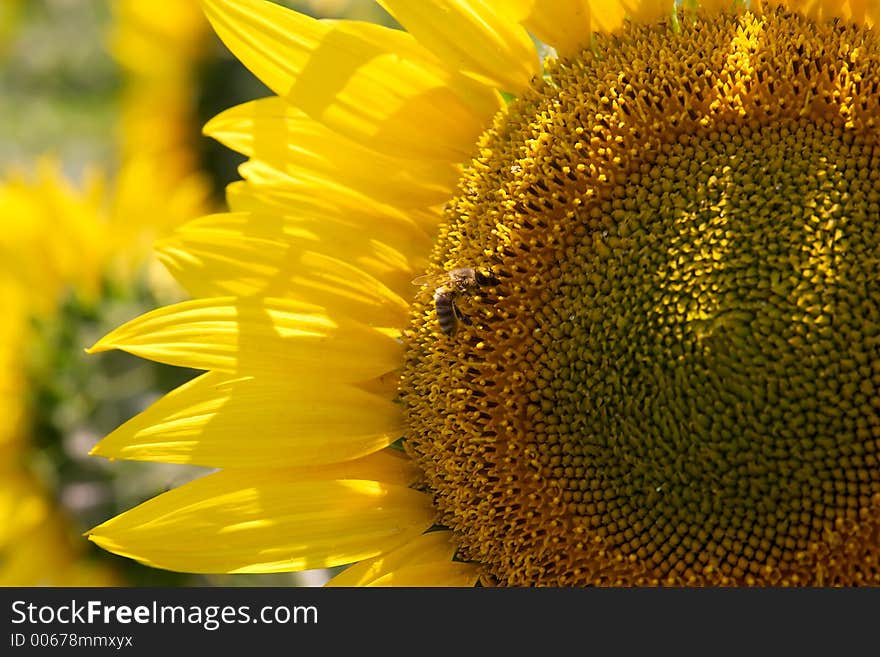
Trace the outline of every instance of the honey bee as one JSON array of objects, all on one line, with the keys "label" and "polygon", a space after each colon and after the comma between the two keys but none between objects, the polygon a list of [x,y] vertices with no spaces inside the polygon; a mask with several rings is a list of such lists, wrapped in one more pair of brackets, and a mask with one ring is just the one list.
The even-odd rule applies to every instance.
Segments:
[{"label": "honey bee", "polygon": [[473,320],[461,311],[456,302],[456,298],[461,294],[482,287],[486,287],[499,284],[497,277],[488,269],[478,269],[467,267],[463,267],[433,275],[426,275],[418,277],[411,282],[416,285],[436,285],[433,297],[438,323],[442,332],[448,336],[455,335],[460,323],[471,326]]}]

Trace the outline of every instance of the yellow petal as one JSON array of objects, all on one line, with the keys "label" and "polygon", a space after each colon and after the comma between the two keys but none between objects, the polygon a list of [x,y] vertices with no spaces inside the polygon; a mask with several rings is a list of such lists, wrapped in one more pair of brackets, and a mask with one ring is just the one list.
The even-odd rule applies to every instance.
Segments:
[{"label": "yellow petal", "polygon": [[419,536],[391,552],[354,564],[329,580],[326,585],[330,587],[358,587],[367,586],[388,574],[406,567],[439,563],[451,563],[457,547],[450,531],[434,531]]},{"label": "yellow petal", "polygon": [[[241,193],[233,193],[235,206],[244,205],[252,210],[210,215],[190,221],[181,228],[178,238],[188,243],[199,235],[211,233],[222,234],[233,240],[247,237],[300,246],[352,264],[387,284],[391,279],[404,277],[410,282],[412,273],[424,269],[424,260],[429,243],[427,234],[405,215],[371,217],[367,212],[357,213],[344,209],[333,210],[325,207],[313,197],[305,198],[285,194],[279,191],[264,198],[261,190],[242,182],[231,187],[242,189]],[[277,203],[282,203],[287,211],[294,211],[290,216],[279,216]],[[158,247],[161,252],[164,242],[160,242]]]},{"label": "yellow petal", "polygon": [[336,133],[314,120],[282,98],[270,97],[246,103],[224,111],[206,124],[204,133],[250,158],[262,161],[291,176],[308,179],[318,188],[327,181],[350,187],[382,202],[404,206],[428,206],[445,202],[452,196],[460,173],[459,167],[448,162],[405,160],[372,150]]},{"label": "yellow petal", "polygon": [[419,43],[433,52],[443,62],[465,72],[475,74],[497,88],[513,93],[520,93],[529,87],[533,76],[540,75],[541,67],[533,42],[523,28],[499,14],[489,3],[477,0],[379,0],[380,4],[417,39]]},{"label": "yellow petal", "polygon": [[332,321],[316,307],[281,299],[250,300],[223,297],[182,302],[152,311],[115,329],[89,349],[89,353],[118,349],[159,362],[191,368],[235,373],[286,376],[316,385],[328,382],[356,382],[378,376],[399,366],[402,356],[402,347],[398,341],[386,334],[353,322],[342,324]]},{"label": "yellow petal", "polygon": [[552,46],[562,55],[571,56],[590,46],[593,33],[600,32],[608,33],[620,28],[627,17],[639,22],[647,23],[672,14],[674,2],[670,0],[495,0],[500,12],[521,23],[541,40]]},{"label": "yellow petal", "polygon": [[[227,201],[231,211],[264,211],[277,216],[302,218],[331,216],[338,221],[343,218],[359,230],[369,230],[370,234],[389,244],[410,243],[416,234],[430,246],[432,237],[443,218],[442,206],[427,208],[400,203],[392,205],[382,203],[350,188],[328,180],[315,187],[311,181],[289,176],[259,161],[248,161],[239,166],[239,172],[245,180],[232,182],[226,189]],[[423,250],[414,248],[400,251],[416,253]],[[393,239],[396,234],[404,234],[401,239]]]},{"label": "yellow petal", "polygon": [[479,567],[473,564],[458,562],[438,562],[436,563],[405,567],[387,574],[371,582],[366,586],[375,587],[472,587],[477,583],[479,575]]},{"label": "yellow petal", "polygon": [[332,479],[367,479],[400,486],[410,486],[422,480],[423,474],[417,465],[400,449],[389,447],[362,458],[325,465],[319,467],[311,466],[288,469],[292,477],[299,481],[315,479],[323,480]]},{"label": "yellow petal", "polygon": [[[313,251],[353,266],[379,281],[399,296],[409,297],[411,286],[406,285],[423,266],[424,252],[412,254],[413,262],[402,252],[383,241],[388,231],[372,224],[361,226],[349,216],[302,217],[279,217],[261,210],[256,213],[244,212],[211,215],[191,221],[177,233],[157,243],[156,250],[168,269],[182,281],[190,277],[182,270],[193,266],[210,276],[210,281],[198,277],[188,289],[195,296],[210,296],[230,294],[241,296],[284,296],[289,293],[292,281],[290,276],[279,276],[283,270],[289,270],[288,252]],[[250,248],[259,248],[261,257],[248,263],[244,258]],[[231,249],[235,253],[215,253],[212,244],[221,239],[227,251]],[[388,301],[394,308],[398,304],[392,297]]]},{"label": "yellow petal", "polygon": [[[350,190],[337,189],[337,193],[331,201],[328,195],[316,195],[305,186],[294,181],[289,185],[260,185],[247,181],[238,181],[227,186],[227,201],[231,210],[260,217],[269,216],[294,230],[304,230],[316,235],[337,235],[334,239],[322,240],[322,251],[332,255],[339,249],[343,249],[360,234],[371,244],[379,243],[406,257],[408,270],[424,271],[434,240],[429,236],[435,233],[442,216],[441,208],[422,211],[404,211],[378,204]],[[398,276],[390,275],[385,263],[378,260],[367,250],[353,256],[351,262],[385,282],[400,295],[407,296],[399,285]],[[394,269],[405,269],[395,265]]]},{"label": "yellow petal", "polygon": [[443,218],[443,205],[429,208],[392,206],[378,202],[356,191],[329,181],[316,187],[309,181],[288,176],[258,161],[248,161],[239,166],[239,172],[246,179],[229,184],[226,190],[229,208],[235,212],[244,211],[280,217],[286,222],[330,221],[341,231],[348,229],[366,234],[387,244],[412,258],[425,258],[433,244],[433,237]]},{"label": "yellow petal", "polygon": [[251,573],[291,571],[334,566],[375,556],[410,540],[430,525],[434,515],[429,496],[406,487],[366,479],[321,479],[295,480],[289,470],[235,469],[208,475],[150,500],[90,530],[88,538],[105,549],[154,567],[200,573]]},{"label": "yellow petal", "polygon": [[[408,312],[408,303],[374,276],[351,263],[363,258],[368,262],[382,256],[395,257],[392,249],[350,233],[339,239],[333,232],[317,234],[290,226],[285,230],[284,223],[271,216],[215,215],[188,224],[157,244],[160,258],[175,278],[193,295],[204,297],[232,294],[247,297],[282,297],[319,305],[333,316],[348,317],[372,326],[404,326]],[[401,267],[398,278],[412,279],[413,271],[400,254],[396,254],[396,264]],[[387,272],[392,262],[380,260],[378,264]],[[326,248],[337,252],[331,255],[310,250]]]},{"label": "yellow petal", "polygon": [[444,69],[405,32],[367,23],[340,21],[319,21],[263,0],[204,0],[206,14],[220,38],[238,59],[278,95],[290,101],[314,119],[372,149],[408,159],[433,159],[458,162],[470,157],[478,137],[501,105],[495,90]]},{"label": "yellow petal", "polygon": [[404,430],[400,407],[392,402],[347,385],[333,384],[312,388],[298,382],[267,378],[236,378],[225,374],[207,373],[171,392],[137,416],[117,428],[94,448],[90,454],[106,457],[174,463],[186,463],[216,467],[276,467],[318,465],[355,458],[380,450],[398,439]]}]

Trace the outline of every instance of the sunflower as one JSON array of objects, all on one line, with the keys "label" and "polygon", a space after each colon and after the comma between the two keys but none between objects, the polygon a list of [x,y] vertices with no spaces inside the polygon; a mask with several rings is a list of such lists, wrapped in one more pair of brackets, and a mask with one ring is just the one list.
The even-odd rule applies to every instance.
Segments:
[{"label": "sunflower", "polygon": [[220,470],[153,499],[91,530],[90,538],[104,548],[157,567],[201,572],[264,572],[350,565],[330,582],[341,585],[851,585],[880,583],[880,290],[876,278],[880,207],[880,156],[876,136],[880,91],[880,52],[873,4],[846,2],[669,3],[568,0],[387,0],[381,3],[406,31],[361,22],[319,21],[261,0],[204,0],[205,13],[227,47],[277,95],[232,108],[208,123],[204,132],[249,157],[227,194],[230,212],[195,219],[159,244],[159,256],[194,299],[153,311],[107,334],[91,351],[117,350],[206,372],[114,431],[94,451],[101,456],[209,465]]},{"label": "sunflower", "polygon": [[[150,245],[165,228],[207,207],[201,185],[179,184],[175,189],[154,187],[158,162],[132,158],[112,177],[93,167],[83,172],[79,181],[72,180],[55,157],[45,156],[30,168],[9,169],[0,178],[0,216],[5,217],[0,242],[0,296],[4,300],[0,329],[0,487],[0,586],[104,586],[131,583],[130,575],[141,576],[136,568],[124,574],[81,539],[82,527],[94,524],[96,507],[104,518],[121,486],[93,461],[81,458],[112,419],[128,416],[132,403],[142,408],[146,390],[133,390],[132,381],[168,390],[162,379],[183,380],[176,371],[172,376],[152,366],[132,368],[118,362],[85,362],[81,348],[119,320],[110,317],[130,317],[157,303],[157,299],[180,299],[180,289],[169,281],[167,272],[157,273]],[[150,472],[143,468],[130,486],[144,485]],[[98,395],[105,403],[97,414],[93,412]],[[107,400],[107,390],[112,389],[114,404]]]},{"label": "sunflower", "polygon": [[[192,129],[197,123],[191,86],[211,32],[198,3],[191,0],[146,17],[133,2],[112,3],[114,52],[124,86],[118,143],[96,142],[115,150],[118,164],[112,176],[87,163],[76,161],[76,183],[54,156],[35,159],[25,145],[20,170],[5,170],[0,181],[0,213],[4,217],[0,245],[0,296],[3,300],[3,317],[0,321],[0,391],[2,476],[0,480],[0,585],[108,585],[133,583],[144,569],[117,569],[80,537],[83,528],[115,507],[115,496],[146,485],[163,469],[148,468],[110,476],[102,464],[80,458],[98,435],[130,413],[132,403],[143,408],[144,389],[129,395],[132,381],[168,390],[165,377],[179,383],[183,377],[152,367],[120,367],[119,360],[85,363],[81,349],[109,326],[106,315],[129,317],[157,303],[156,297],[180,299],[180,290],[150,255],[154,238],[185,219],[208,211],[208,181],[197,169]],[[0,8],[2,28],[26,43],[26,29],[56,29],[38,17],[19,25],[25,3],[15,0]],[[78,97],[90,108],[89,115],[102,112],[101,75],[82,78],[81,66],[64,71],[89,92]],[[22,47],[9,52],[25,100],[32,96],[34,71]],[[42,109],[74,115],[79,104],[51,97]],[[70,130],[52,145],[64,153],[79,137]],[[104,11],[73,21],[85,29],[93,29]],[[83,61],[101,64],[100,46],[84,49]],[[106,402],[109,389],[114,399],[92,414],[94,395],[101,394]],[[141,56],[152,62],[148,72],[137,64]]]},{"label": "sunflower", "polygon": [[[0,325],[0,404],[3,420],[0,430],[0,526],[0,585],[107,586],[125,582],[120,573],[85,550],[72,517],[57,502],[59,471],[46,474],[52,467],[47,433],[41,424],[49,410],[36,401],[41,383],[57,387],[75,368],[54,353],[47,328],[61,332],[72,329],[66,324],[65,305],[94,309],[99,303],[108,280],[128,288],[149,253],[144,239],[138,251],[134,237],[150,230],[125,205],[125,199],[137,198],[130,189],[140,186],[133,172],[126,170],[114,187],[116,195],[107,193],[104,179],[93,172],[81,189],[68,180],[55,160],[42,159],[33,174],[8,171],[0,183],[0,215],[6,218],[0,241],[0,289],[5,307]],[[44,366],[50,362],[68,364],[58,369]]]}]

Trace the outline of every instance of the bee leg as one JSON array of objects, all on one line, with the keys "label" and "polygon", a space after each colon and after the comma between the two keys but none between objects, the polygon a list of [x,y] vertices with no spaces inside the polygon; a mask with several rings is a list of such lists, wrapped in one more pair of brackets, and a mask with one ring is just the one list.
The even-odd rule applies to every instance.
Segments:
[{"label": "bee leg", "polygon": [[453,301],[451,305],[454,313],[457,319],[462,323],[466,325],[472,325],[472,321],[470,317],[462,312],[455,302]]}]

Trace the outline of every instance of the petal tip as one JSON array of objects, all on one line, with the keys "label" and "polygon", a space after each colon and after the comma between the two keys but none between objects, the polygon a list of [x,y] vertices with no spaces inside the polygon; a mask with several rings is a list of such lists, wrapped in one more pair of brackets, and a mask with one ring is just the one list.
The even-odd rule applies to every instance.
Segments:
[{"label": "petal tip", "polygon": [[91,355],[102,352],[111,350],[114,348],[113,345],[109,344],[102,339],[101,339],[89,347],[84,348],[84,353]]},{"label": "petal tip", "polygon": [[218,125],[222,125],[223,120],[221,118],[223,114],[222,112],[214,116],[204,123],[201,130],[201,134],[204,136],[213,138]]}]

